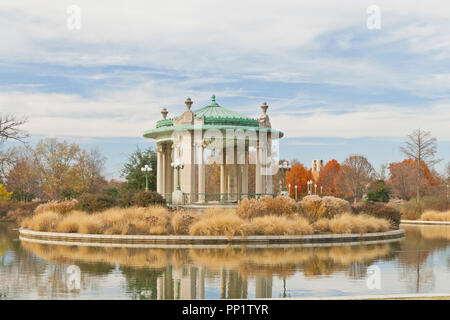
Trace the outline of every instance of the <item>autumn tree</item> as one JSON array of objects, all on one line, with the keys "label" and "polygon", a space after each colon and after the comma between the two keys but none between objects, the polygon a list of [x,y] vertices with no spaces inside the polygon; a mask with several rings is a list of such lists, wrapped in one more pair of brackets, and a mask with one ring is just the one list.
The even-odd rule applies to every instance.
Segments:
[{"label": "autumn tree", "polygon": [[[416,184],[418,180],[417,176],[419,171],[417,169],[418,163],[412,159],[406,159],[401,162],[395,162],[390,164],[388,168],[390,173],[390,177],[388,182],[395,196],[407,200],[417,195],[417,188]],[[430,170],[424,161],[422,161],[420,171],[421,177],[420,195],[424,195],[430,191],[432,187],[439,185],[439,180]]]},{"label": "autumn tree", "polygon": [[286,178],[287,185],[291,184],[291,191],[290,193],[291,197],[295,197],[295,185],[299,186],[298,187],[298,195],[307,194],[307,181],[312,179],[312,175],[310,170],[306,169],[306,167],[300,163],[295,163],[287,173]]},{"label": "autumn tree", "polygon": [[322,169],[321,168],[318,182],[319,188],[322,187],[322,193],[329,195],[339,195],[339,193],[336,184],[336,178],[341,167],[339,163],[335,159],[331,159]]},{"label": "autumn tree", "polygon": [[450,161],[447,165],[446,170],[446,178],[447,184],[450,184]]},{"label": "autumn tree", "polygon": [[70,173],[75,184],[74,190],[78,193],[96,193],[100,192],[101,188],[107,184],[101,173],[102,168],[104,167],[105,159],[101,154],[98,148],[94,148],[89,151],[85,150],[80,150],[75,156],[75,161]]},{"label": "autumn tree", "polygon": [[17,159],[7,176],[7,188],[13,192],[12,198],[19,201],[30,201],[35,198],[41,198],[42,184],[39,164],[36,158],[33,154],[33,150],[26,148],[21,150],[17,150]]},{"label": "autumn tree", "polygon": [[358,155],[350,155],[342,164],[336,178],[337,192],[346,197],[351,197],[356,201],[362,198],[366,189],[366,186],[371,182],[374,172],[374,168],[364,156]]},{"label": "autumn tree", "polygon": [[8,200],[9,200],[12,194],[12,192],[8,192],[6,188],[1,184],[0,185],[0,199],[1,201]]},{"label": "autumn tree", "polygon": [[76,156],[80,152],[80,148],[78,145],[69,143],[65,141],[60,142],[56,139],[52,138],[42,140],[37,143],[35,151],[35,155],[39,162],[40,172],[42,178],[43,188],[43,192],[47,198],[54,199],[59,199],[64,198],[63,191],[67,192],[71,186],[71,179],[73,179],[73,168]]},{"label": "autumn tree", "polygon": [[439,161],[435,159],[435,155],[437,151],[437,141],[435,137],[433,137],[429,131],[424,131],[419,128],[415,130],[410,134],[408,135],[404,145],[400,147],[401,153],[405,155],[407,158],[412,159],[417,162],[416,169],[417,170],[416,177],[415,188],[416,186],[416,198],[418,202],[420,200],[421,188],[423,176],[422,167],[421,163],[423,162],[427,167],[431,167]]}]

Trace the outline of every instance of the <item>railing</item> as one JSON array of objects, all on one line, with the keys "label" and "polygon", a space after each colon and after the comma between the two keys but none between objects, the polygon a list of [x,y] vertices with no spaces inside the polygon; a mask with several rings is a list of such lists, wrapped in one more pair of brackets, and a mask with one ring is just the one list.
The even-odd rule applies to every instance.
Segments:
[{"label": "railing", "polygon": [[[266,196],[275,197],[277,194],[260,193],[256,194],[232,193],[183,193],[184,199],[184,203],[189,204],[225,204],[237,204],[245,198],[254,199],[258,199]],[[172,194],[166,193],[165,198],[167,203],[170,204],[172,203]]]}]

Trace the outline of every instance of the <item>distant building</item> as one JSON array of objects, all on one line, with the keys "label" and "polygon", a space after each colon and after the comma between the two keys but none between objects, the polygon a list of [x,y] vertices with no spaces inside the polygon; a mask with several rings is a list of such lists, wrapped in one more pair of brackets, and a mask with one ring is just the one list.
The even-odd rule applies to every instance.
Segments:
[{"label": "distant building", "polygon": [[315,182],[319,181],[320,171],[323,167],[323,160],[313,160],[312,163],[312,175]]}]

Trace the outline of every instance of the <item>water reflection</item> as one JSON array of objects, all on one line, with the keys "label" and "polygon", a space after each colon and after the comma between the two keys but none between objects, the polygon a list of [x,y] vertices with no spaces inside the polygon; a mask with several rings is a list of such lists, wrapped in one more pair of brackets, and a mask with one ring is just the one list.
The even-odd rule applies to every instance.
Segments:
[{"label": "water reflection", "polygon": [[[306,278],[320,277],[342,271],[347,273],[351,278],[360,279],[365,277],[367,267],[379,259],[387,260],[392,259],[399,247],[399,242],[368,245],[353,245],[322,247],[248,248],[244,246],[240,247],[187,249],[146,249],[52,245],[28,242],[24,241],[22,246],[35,256],[58,265],[77,264],[83,273],[97,275],[110,274],[116,264],[126,280],[126,289],[133,299],[201,299],[205,297],[205,282],[220,280],[220,299],[248,298],[249,279],[254,280],[254,298],[272,298],[272,285],[273,277],[286,279],[301,271]],[[52,282],[64,281],[63,277],[55,277]]]},{"label": "water reflection", "polygon": [[450,228],[445,226],[412,226],[408,228],[408,236],[402,247],[403,250],[399,253],[400,280],[406,283],[410,292],[419,293],[432,291],[435,287],[436,282],[435,271],[436,267],[433,259],[429,259],[433,252],[440,251],[446,252],[450,238]]},{"label": "water reflection", "polygon": [[[448,291],[450,227],[407,227],[406,240],[387,243],[331,246],[325,247],[294,247],[254,248],[243,246],[218,248],[214,247],[180,249],[92,247],[43,244],[16,240],[18,234],[0,223],[0,298],[119,298],[142,299],[198,299],[211,298],[234,299],[332,295],[339,294],[381,294],[382,292],[370,292],[365,285],[368,267],[375,264],[381,266],[383,272],[383,293],[412,292]],[[79,289],[69,285],[68,268],[73,265],[80,269]]]}]

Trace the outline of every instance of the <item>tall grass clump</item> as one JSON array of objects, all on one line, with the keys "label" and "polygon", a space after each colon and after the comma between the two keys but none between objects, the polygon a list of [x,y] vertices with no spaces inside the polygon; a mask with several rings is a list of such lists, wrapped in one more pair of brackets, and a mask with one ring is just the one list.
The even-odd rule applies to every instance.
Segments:
[{"label": "tall grass clump", "polygon": [[60,221],[62,217],[62,214],[52,211],[47,211],[35,215],[31,218],[27,219],[23,222],[21,226],[26,227],[32,230],[46,232],[55,231],[57,225]]},{"label": "tall grass clump", "polygon": [[321,233],[325,233],[330,231],[330,219],[324,218],[319,219],[313,223],[313,227],[316,232]]},{"label": "tall grass clump", "polygon": [[191,211],[186,211],[182,210],[184,211],[178,211],[174,213],[171,219],[171,223],[172,227],[174,233],[178,235],[185,235],[189,234],[189,232],[191,225],[199,219],[199,214],[195,212]]},{"label": "tall grass clump", "polygon": [[229,238],[236,236],[245,236],[248,226],[248,222],[238,216],[234,210],[228,209],[213,208],[206,211],[201,219],[193,223],[190,228],[189,234],[193,235],[210,236],[225,236]]},{"label": "tall grass clump", "polygon": [[80,223],[82,218],[87,215],[85,212],[77,211],[75,211],[70,214],[66,215],[65,214],[62,218],[58,223],[55,229],[56,232],[65,233],[78,233],[80,230]]},{"label": "tall grass clump", "polygon": [[343,234],[357,233],[361,234],[371,232],[381,232],[386,231],[390,229],[390,222],[384,219],[383,219],[361,214],[359,215],[354,215],[347,213],[340,215],[335,217],[329,221],[329,228],[332,233]]},{"label": "tall grass clump", "polygon": [[293,199],[286,197],[282,196],[278,196],[274,198],[267,196],[259,199],[243,199],[239,205],[237,210],[237,214],[244,219],[252,219],[257,217],[261,217],[266,215],[285,216],[289,216],[295,214],[296,203]]},{"label": "tall grass clump", "polygon": [[144,208],[132,207],[120,209],[121,208],[112,208],[98,214],[94,214],[99,216],[103,222],[103,227],[106,234],[112,234],[131,235],[135,234],[140,235],[164,235],[171,234],[172,230],[170,222],[170,215],[167,208],[157,206]]},{"label": "tall grass clump", "polygon": [[430,211],[426,211],[421,215],[420,220],[427,221],[450,221],[450,210],[448,211],[441,212],[432,210],[428,210]]},{"label": "tall grass clump", "polygon": [[153,207],[143,208],[132,207],[124,209],[112,208],[99,213],[87,214],[86,212],[74,211],[63,215],[52,211],[47,211],[36,214],[22,223],[22,227],[37,231],[48,231],[70,233],[99,234],[138,235],[164,235],[173,233],[171,222],[171,216],[167,208],[161,207]]},{"label": "tall grass clump", "polygon": [[258,217],[253,219],[250,224],[248,231],[249,234],[262,235],[302,235],[313,234],[314,232],[313,228],[305,218],[301,217],[296,217],[292,218],[281,216],[267,215],[269,216]]},{"label": "tall grass clump", "polygon": [[39,205],[35,210],[35,214],[37,214],[45,212],[49,212],[49,211],[62,214],[65,214],[74,210],[78,202],[77,200],[73,199],[69,201],[50,201],[50,202]]},{"label": "tall grass clump", "polygon": [[310,221],[314,222],[322,218],[331,218],[339,214],[350,211],[351,207],[348,201],[339,198],[328,196],[322,198],[316,195],[311,195],[303,198],[297,205],[297,211],[304,216]]}]

